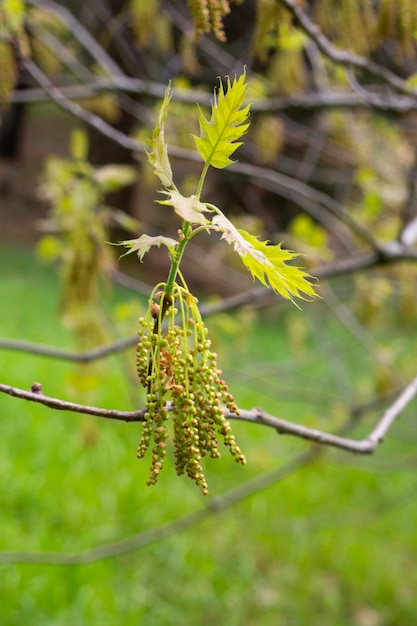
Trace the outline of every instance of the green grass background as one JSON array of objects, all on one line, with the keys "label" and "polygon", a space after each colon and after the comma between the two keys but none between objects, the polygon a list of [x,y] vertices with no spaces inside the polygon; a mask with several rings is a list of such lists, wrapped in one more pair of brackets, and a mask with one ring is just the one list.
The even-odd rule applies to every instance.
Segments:
[{"label": "green grass background", "polygon": [[[180,532],[173,532],[119,557],[80,565],[0,563],[0,626],[100,626],[175,626],[179,625],[226,626],[402,626],[417,623],[417,504],[416,500],[417,432],[414,406],[407,410],[373,457],[365,458],[329,450],[310,463],[280,477],[280,470],[311,448],[309,443],[277,435],[273,430],[236,421],[232,423],[237,440],[248,458],[244,469],[224,454],[220,460],[204,463],[211,495],[205,499],[188,479],[176,477],[170,457],[156,487],[146,487],[148,459],[137,461],[135,452],[141,426],[62,412],[0,395],[0,552],[51,552],[77,553],[155,529],[196,511],[208,511],[198,523]],[[371,398],[382,374],[372,355],[331,315],[324,301],[304,305],[302,312],[289,305],[210,318],[207,322],[227,380],[241,407],[261,406],[274,414],[333,432],[342,424],[349,409]],[[0,382],[27,388],[36,380],[42,382],[45,394],[111,408],[130,409],[144,405],[141,391],[126,381],[126,371],[134,362],[134,348],[83,370],[69,363],[1,349]],[[57,314],[59,303],[58,283],[52,268],[39,264],[29,251],[0,247],[2,278],[0,282],[0,336],[73,347],[71,335],[61,327]],[[399,370],[407,371],[415,342],[415,333],[396,326],[390,321],[375,328],[377,340],[394,351],[392,358]],[[119,288],[109,302],[119,336],[135,332],[135,320],[143,311],[143,300]],[[368,412],[351,436],[363,436],[373,425],[381,409]],[[227,492],[238,501],[218,513],[213,507]],[[267,476],[266,486],[244,497],[249,483]]]}]

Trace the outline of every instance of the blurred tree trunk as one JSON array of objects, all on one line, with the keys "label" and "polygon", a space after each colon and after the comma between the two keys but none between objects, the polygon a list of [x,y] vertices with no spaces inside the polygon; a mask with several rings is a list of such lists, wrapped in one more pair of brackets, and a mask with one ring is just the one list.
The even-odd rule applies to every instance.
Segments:
[{"label": "blurred tree trunk", "polygon": [[[24,116],[24,103],[12,103],[1,116],[0,133],[0,157],[2,158],[16,160],[19,158]],[[19,89],[18,85],[15,89]]]}]

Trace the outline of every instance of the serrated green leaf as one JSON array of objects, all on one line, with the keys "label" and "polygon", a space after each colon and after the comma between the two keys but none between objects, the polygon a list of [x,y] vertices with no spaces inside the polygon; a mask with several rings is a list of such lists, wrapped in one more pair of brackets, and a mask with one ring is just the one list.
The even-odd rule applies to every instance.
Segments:
[{"label": "serrated green leaf", "polygon": [[170,253],[174,253],[177,242],[171,238],[163,236],[154,236],[154,237],[143,234],[137,239],[122,241],[114,245],[121,245],[127,247],[128,251],[123,256],[137,251],[137,253],[141,263],[145,254],[149,251],[152,246],[160,247],[162,245],[166,246]]},{"label": "serrated green leaf", "polygon": [[313,286],[309,280],[310,276],[300,268],[286,263],[287,261],[291,261],[299,255],[291,251],[282,249],[281,244],[271,246],[268,241],[263,241],[241,229],[236,229],[232,223],[222,214],[214,217],[211,224],[222,233],[222,238],[232,245],[253,277],[257,279],[267,287],[271,287],[276,293],[294,302],[294,297],[303,298],[316,296]]},{"label": "serrated green leaf", "polygon": [[168,106],[172,96],[172,92],[170,83],[165,92],[164,99],[159,112],[158,121],[153,131],[151,140],[147,143],[151,149],[147,154],[148,160],[154,168],[154,172],[160,179],[165,188],[170,188],[173,186],[173,178],[172,171],[168,155],[167,145],[165,141],[165,137],[164,128],[167,115]]},{"label": "serrated green leaf", "polygon": [[170,199],[158,202],[161,204],[172,206],[177,214],[184,220],[192,224],[204,225],[209,224],[209,222],[203,213],[209,211],[206,205],[198,200],[194,195],[186,197],[176,190],[173,190],[167,194]]},{"label": "serrated green leaf", "polygon": [[243,108],[247,87],[245,80],[246,76],[244,72],[239,78],[235,78],[232,85],[228,76],[227,81],[227,93],[224,92],[223,84],[220,80],[218,98],[214,100],[210,121],[207,120],[201,110],[199,114],[200,137],[193,136],[199,153],[207,165],[220,169],[224,168],[234,162],[229,158],[242,143],[237,141],[247,130],[249,126],[248,120],[250,104]]}]

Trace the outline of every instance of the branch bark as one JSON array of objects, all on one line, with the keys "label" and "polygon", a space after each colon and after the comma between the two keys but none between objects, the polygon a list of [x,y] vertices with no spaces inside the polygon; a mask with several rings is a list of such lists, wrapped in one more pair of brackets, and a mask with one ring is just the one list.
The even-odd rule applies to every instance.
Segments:
[{"label": "branch bark", "polygon": [[139,422],[144,421],[145,417],[146,409],[142,409],[137,411],[123,411],[96,407],[75,403],[52,397],[46,396],[40,391],[41,387],[40,383],[33,383],[31,392],[29,391],[3,384],[0,384],[0,392],[11,396],[29,401],[38,403],[53,409],[85,414],[105,418],[130,422]]},{"label": "branch bark", "polygon": [[[225,418],[239,420],[273,428],[280,434],[293,436],[307,440],[320,445],[329,446],[361,454],[371,454],[382,441],[396,419],[417,394],[417,375],[404,389],[382,415],[375,427],[363,440],[356,440],[314,429],[267,414],[261,408],[254,408],[250,410],[239,409],[239,415],[225,411]],[[146,408],[136,411],[121,411],[113,409],[106,409],[79,404],[43,395],[39,390],[41,384],[33,383],[38,391],[28,391],[0,383],[0,392],[18,398],[39,403],[54,409],[80,413],[127,422],[141,422],[145,420]]]}]

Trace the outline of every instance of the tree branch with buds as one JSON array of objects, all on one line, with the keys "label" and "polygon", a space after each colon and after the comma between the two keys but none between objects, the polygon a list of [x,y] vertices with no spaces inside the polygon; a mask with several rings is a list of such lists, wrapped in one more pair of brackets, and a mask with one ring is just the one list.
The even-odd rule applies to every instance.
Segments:
[{"label": "tree branch with buds", "polygon": [[[311,428],[268,414],[259,408],[230,410],[223,406],[223,416],[228,419],[247,422],[274,429],[281,435],[287,435],[297,437],[324,446],[332,447],[359,454],[371,454],[382,442],[394,423],[417,395],[417,376],[415,376],[386,409],[377,421],[375,426],[365,438],[357,440]],[[24,400],[41,404],[52,409],[84,414],[103,418],[132,423],[146,422],[149,407],[134,411],[124,411],[113,409],[108,409],[79,404],[44,395],[40,383],[34,383],[29,391],[0,383],[0,392]],[[176,408],[172,402],[166,402],[165,409],[167,413],[173,412]]]}]

